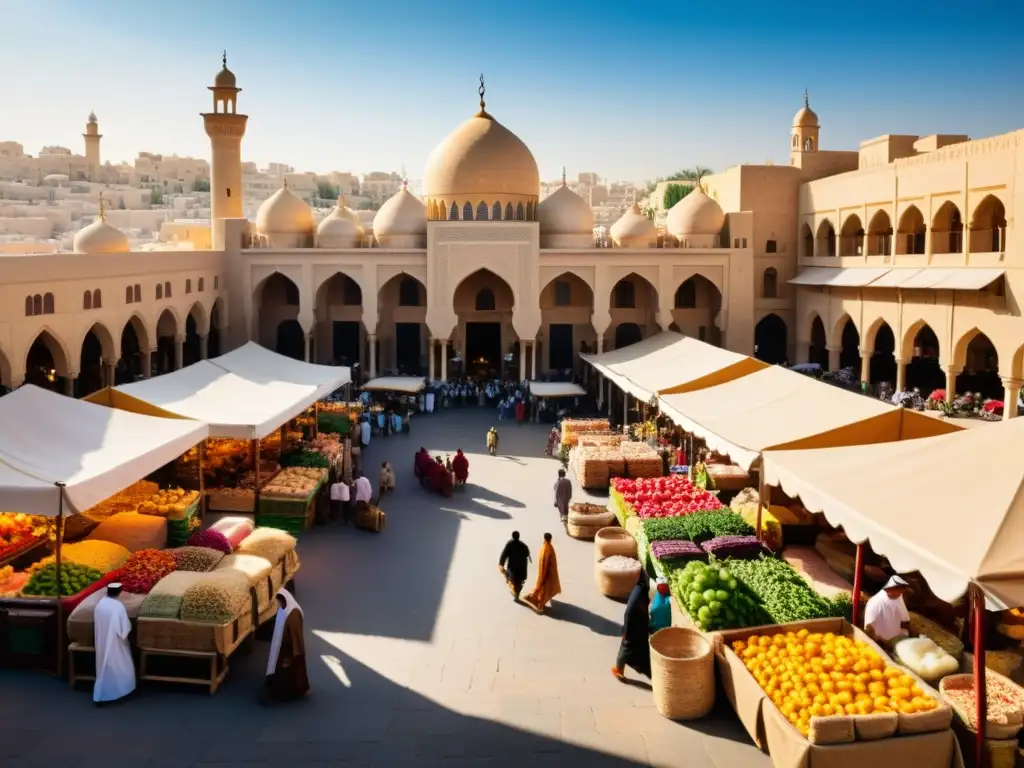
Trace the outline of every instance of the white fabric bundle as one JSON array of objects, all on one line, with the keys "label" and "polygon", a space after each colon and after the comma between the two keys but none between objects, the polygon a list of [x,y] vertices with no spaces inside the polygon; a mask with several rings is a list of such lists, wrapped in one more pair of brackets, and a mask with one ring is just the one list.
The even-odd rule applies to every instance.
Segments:
[{"label": "white fabric bundle", "polygon": [[948,675],[956,673],[959,669],[959,662],[928,637],[922,636],[917,638],[909,638],[898,641],[894,647],[895,655],[898,661],[927,681],[933,681]]}]

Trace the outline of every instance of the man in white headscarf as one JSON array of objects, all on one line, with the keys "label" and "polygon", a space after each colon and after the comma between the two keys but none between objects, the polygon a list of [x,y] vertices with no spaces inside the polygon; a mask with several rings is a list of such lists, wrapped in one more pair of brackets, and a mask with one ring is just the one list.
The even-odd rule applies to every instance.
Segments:
[{"label": "man in white headscarf", "polygon": [[276,617],[265,679],[265,692],[272,699],[278,701],[288,701],[298,699],[307,695],[310,688],[307,675],[305,657],[302,610],[292,595],[282,587],[277,593],[278,611]]},{"label": "man in white headscarf", "polygon": [[882,590],[876,594],[866,603],[864,623],[866,632],[874,639],[883,644],[888,644],[902,636],[908,636],[909,614],[902,597],[910,585],[899,576],[895,574],[886,584]]},{"label": "man in white headscarf", "polygon": [[97,604],[94,613],[94,642],[96,662],[96,676],[93,693],[94,702],[98,704],[118,700],[132,693],[135,688],[135,672],[128,638],[132,629],[125,607],[118,599],[123,586],[119,583],[112,583],[107,586],[107,593]]}]

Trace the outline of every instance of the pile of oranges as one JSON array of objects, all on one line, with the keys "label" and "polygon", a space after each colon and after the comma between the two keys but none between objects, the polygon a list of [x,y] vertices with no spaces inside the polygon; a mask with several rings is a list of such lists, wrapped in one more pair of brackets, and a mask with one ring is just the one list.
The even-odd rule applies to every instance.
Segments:
[{"label": "pile of oranges", "polygon": [[890,713],[910,714],[928,712],[937,708],[937,702],[918,686],[915,679],[899,669],[885,664],[885,660],[867,644],[842,635],[830,633],[813,633],[803,629],[782,634],[758,635],[733,642],[731,646],[768,696],[802,735],[808,734],[812,717]]}]

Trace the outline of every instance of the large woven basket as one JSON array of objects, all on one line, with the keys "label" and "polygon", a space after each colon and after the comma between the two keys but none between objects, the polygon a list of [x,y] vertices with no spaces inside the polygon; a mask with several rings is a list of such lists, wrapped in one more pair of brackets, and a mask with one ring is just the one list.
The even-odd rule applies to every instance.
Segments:
[{"label": "large woven basket", "polygon": [[599,589],[605,596],[621,599],[627,598],[638,581],[642,566],[637,559],[635,567],[628,570],[612,570],[604,566],[602,561],[595,562],[595,579]]},{"label": "large woven basket", "polygon": [[[944,703],[954,711],[966,729],[974,732],[970,725],[974,713],[964,711],[946,696],[949,691],[973,688],[974,674],[955,674],[943,678],[939,684],[939,690]],[[989,719],[985,725],[985,736],[989,739],[1009,739],[1016,738],[1022,727],[1022,722],[997,723]],[[987,676],[988,681],[998,676],[1003,683],[1003,681],[1016,688],[1016,684],[989,670]]]},{"label": "large woven basket", "polygon": [[650,639],[652,686],[655,706],[664,717],[674,720],[687,720],[700,718],[708,714],[714,705],[715,695],[714,658],[711,644],[697,631],[670,626],[657,632]]},{"label": "large woven basket", "polygon": [[605,507],[597,505],[582,503],[575,503],[570,506],[567,524],[567,532],[571,537],[579,539],[592,540],[602,528],[615,525],[615,515]]},{"label": "large woven basket", "polygon": [[599,529],[594,538],[595,546],[595,559],[599,561],[614,555],[620,555],[633,558],[637,558],[637,549],[636,540],[625,530],[616,526]]},{"label": "large woven basket", "polygon": [[218,653],[224,656],[230,655],[251,631],[253,618],[252,613],[247,611],[231,622],[224,624],[166,619],[140,618],[137,623],[137,642],[139,647],[150,650],[187,651]]}]

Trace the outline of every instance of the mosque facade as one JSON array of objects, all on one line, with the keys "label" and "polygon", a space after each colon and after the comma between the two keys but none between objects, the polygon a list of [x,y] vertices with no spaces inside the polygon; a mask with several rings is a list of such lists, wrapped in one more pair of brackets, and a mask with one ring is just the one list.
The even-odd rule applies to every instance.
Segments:
[{"label": "mosque facade", "polygon": [[884,377],[907,386],[981,386],[1013,395],[1024,372],[1024,326],[1017,297],[1024,291],[1020,238],[1013,227],[1024,203],[1014,195],[1024,173],[1023,131],[973,142],[964,136],[885,136],[862,143],[859,151],[822,150],[819,120],[806,97],[789,133],[789,165],[740,165],[713,176],[671,208],[659,228],[634,205],[612,226],[607,238],[596,236],[591,208],[565,185],[541,201],[539,170],[530,149],[489,111],[481,83],[478,109],[440,142],[426,163],[421,198],[403,188],[382,206],[368,229],[343,200],[318,226],[308,205],[285,186],[264,202],[253,222],[242,217],[242,146],[248,119],[239,109],[241,89],[225,61],[211,88],[211,111],[201,116],[211,143],[211,249],[130,253],[125,237],[101,218],[75,238],[74,253],[14,256],[0,260],[0,274],[8,300],[0,315],[0,379],[7,387],[42,376],[52,385],[79,394],[102,384],[170,369],[252,340],[284,353],[317,362],[359,363],[364,377],[395,370],[438,378],[481,369],[524,378],[580,367],[579,353],[614,349],[667,329],[774,362],[816,362],[825,367],[853,366],[867,382]]}]

